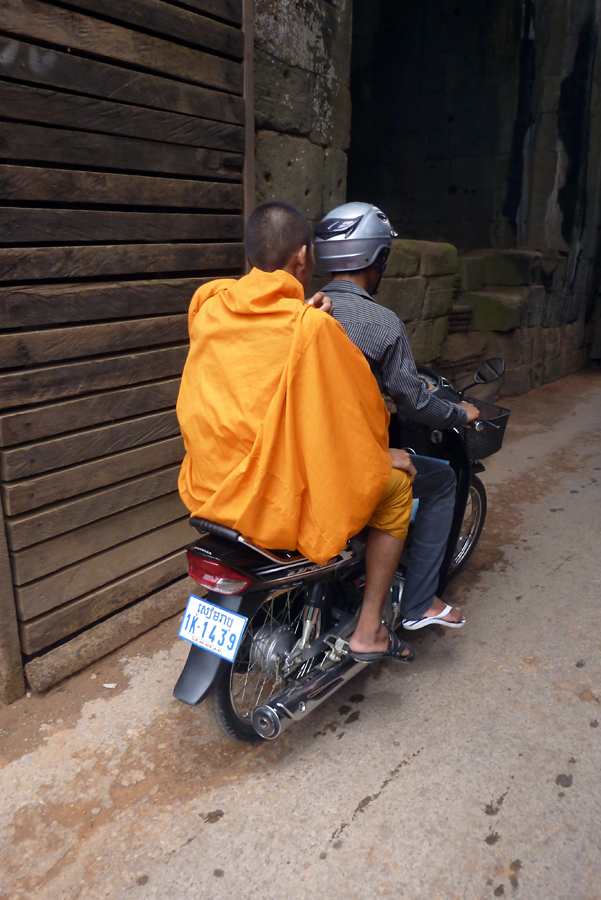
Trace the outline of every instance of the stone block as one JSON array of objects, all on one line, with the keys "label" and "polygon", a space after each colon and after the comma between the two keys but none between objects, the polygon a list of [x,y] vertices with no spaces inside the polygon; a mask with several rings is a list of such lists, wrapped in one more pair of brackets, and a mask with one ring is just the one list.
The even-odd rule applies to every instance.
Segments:
[{"label": "stone block", "polygon": [[483,286],[514,286],[535,284],[540,282],[541,263],[542,255],[539,251],[506,249],[485,249],[471,252],[465,255],[464,260],[479,257],[484,260],[484,277]]},{"label": "stone block", "polygon": [[562,78],[558,75],[548,75],[543,82],[543,88],[541,106],[541,112],[546,113],[552,113],[557,111],[559,100],[559,94]]},{"label": "stone block", "polygon": [[543,328],[543,354],[545,365],[546,367],[547,361],[560,357],[561,352],[561,333],[562,329],[558,326],[553,328]]},{"label": "stone block", "polygon": [[543,372],[542,383],[545,384],[556,380],[562,377],[562,363],[561,359],[558,355],[557,357],[545,358],[543,368]]},{"label": "stone block", "polygon": [[563,291],[554,291],[546,295],[545,310],[542,325],[545,327],[551,327],[559,325],[562,320],[562,312],[564,305],[564,298]]},{"label": "stone block", "polygon": [[430,365],[435,364],[442,358],[448,332],[448,320],[445,316],[432,320],[423,320],[411,323],[407,326],[411,345],[414,350],[414,358],[417,363]]},{"label": "stone block", "polygon": [[532,387],[538,387],[543,383],[544,365],[544,329],[539,327],[527,330],[522,334],[530,339],[529,354]]},{"label": "stone block", "polygon": [[297,67],[291,66],[257,49],[255,53],[255,123],[257,128],[299,135],[309,135],[312,126],[314,83],[315,77],[312,73]]},{"label": "stone block", "polygon": [[530,366],[524,365],[516,368],[507,368],[503,378],[503,394],[510,396],[516,396],[528,392],[533,386]]},{"label": "stone block", "polygon": [[554,257],[550,256],[542,258],[541,265],[541,280],[546,289],[549,293],[557,291],[563,291],[567,267],[567,257]]},{"label": "stone block", "polygon": [[405,277],[417,275],[420,264],[420,254],[415,242],[410,240],[394,239],[389,257],[385,273],[386,277]]},{"label": "stone block", "polygon": [[484,332],[491,331],[512,331],[520,326],[524,301],[520,294],[500,291],[481,291],[477,292],[467,292],[460,295],[460,301],[471,306],[473,311],[470,329],[474,331]]},{"label": "stone block", "polygon": [[344,150],[348,148],[350,144],[351,110],[351,95],[347,86],[336,80],[332,80],[329,75],[325,76],[316,75],[312,101],[313,106],[311,132],[310,136],[313,143],[325,145]]},{"label": "stone block", "polygon": [[420,255],[420,263],[419,274],[427,276],[438,275],[456,274],[458,270],[458,259],[457,250],[453,245],[445,243],[438,243],[426,241],[413,241]]},{"label": "stone block", "polygon": [[415,362],[424,365],[431,361],[432,341],[433,324],[432,321],[421,321],[412,322],[407,325],[407,334]]},{"label": "stone block", "polygon": [[501,357],[505,362],[507,367],[517,368],[524,364],[529,364],[529,355],[528,348],[524,346],[525,343],[523,330],[519,329],[511,332],[495,332],[491,333],[485,354],[489,357]]},{"label": "stone block", "polygon": [[[504,382],[504,377],[493,383],[473,386],[469,388],[469,396],[489,403],[497,403]],[[472,368],[465,376],[455,381],[458,387],[462,388],[470,384],[474,371]]]},{"label": "stone block", "polygon": [[271,200],[282,200],[295,206],[313,223],[321,219],[323,212],[322,205],[323,201],[325,156],[323,148],[317,146],[306,139],[283,135],[269,131],[257,133],[256,142],[256,200],[257,204]]},{"label": "stone block", "polygon": [[595,344],[600,324],[601,326],[601,308],[599,308],[597,316],[592,319],[585,325],[584,336],[584,344],[586,347],[590,347]]},{"label": "stone block", "polygon": [[443,360],[451,366],[469,361],[470,365],[473,360],[480,360],[484,358],[486,351],[489,335],[484,333],[469,332],[467,333],[457,333],[448,335],[445,345],[443,356]]},{"label": "stone block", "polygon": [[560,373],[559,377],[565,377],[584,368],[587,362],[587,352],[582,350],[571,352],[563,352],[560,358]]},{"label": "stone block", "polygon": [[522,310],[522,326],[528,328],[542,326],[544,323],[547,295],[543,285],[534,285],[520,292],[524,298],[524,304]]},{"label": "stone block", "polygon": [[426,289],[427,280],[419,276],[406,278],[386,278],[382,280],[377,296],[378,302],[394,312],[404,323],[422,318],[422,310]]},{"label": "stone block", "polygon": [[438,360],[442,357],[448,333],[448,317],[440,317],[433,320],[424,320],[408,323],[407,332],[416,364],[430,364]]},{"label": "stone block", "polygon": [[425,298],[422,311],[422,318],[427,319],[447,316],[452,307],[457,284],[457,275],[445,275],[443,276],[434,276],[427,279],[427,284]]},{"label": "stone block", "polygon": [[[348,65],[346,61],[350,50],[350,2],[343,0],[335,5],[324,2],[300,3],[296,0],[254,0],[255,19],[254,26],[256,46],[287,63],[315,72],[331,67],[337,77],[348,79]],[[338,66],[341,72],[335,71]]]},{"label": "stone block", "polygon": [[585,288],[578,288],[575,283],[569,292],[563,292],[563,300],[560,313],[560,325],[572,323],[577,320],[586,304],[587,292]]},{"label": "stone block", "polygon": [[461,291],[477,291],[481,289],[485,280],[485,262],[483,257],[479,256],[464,256],[459,258],[458,263],[458,269],[461,280]]},{"label": "stone block", "polygon": [[431,360],[434,361],[441,359],[443,355],[446,342],[448,337],[449,323],[448,316],[440,316],[433,319],[432,335]]},{"label": "stone block", "polygon": [[566,354],[570,354],[578,352],[583,348],[585,341],[585,327],[583,322],[579,321],[562,327],[562,352]]},{"label": "stone block", "polygon": [[345,202],[347,182],[347,156],[344,151],[336,149],[326,149],[325,153],[323,210],[324,214]]}]

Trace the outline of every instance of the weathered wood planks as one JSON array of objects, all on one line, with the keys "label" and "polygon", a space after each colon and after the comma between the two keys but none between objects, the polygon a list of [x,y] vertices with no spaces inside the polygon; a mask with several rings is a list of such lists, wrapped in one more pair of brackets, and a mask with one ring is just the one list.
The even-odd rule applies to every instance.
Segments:
[{"label": "weathered wood planks", "polygon": [[29,685],[34,692],[42,691],[97,660],[168,618],[174,616],[185,608],[189,592],[189,580],[185,577],[180,579],[152,593],[102,621],[49,651],[26,662],[24,669]]},{"label": "weathered wood planks", "polygon": [[163,411],[69,435],[62,436],[0,452],[0,474],[5,481],[13,481],[107,455],[120,452],[133,446],[140,446],[180,433],[174,409]]},{"label": "weathered wood planks", "polygon": [[0,375],[0,406],[7,408],[95,391],[180,374],[187,354],[187,347],[168,347],[122,356],[111,356],[34,369],[14,370]]},{"label": "weathered wood planks", "polygon": [[181,437],[174,437],[146,446],[139,447],[116,454],[106,459],[95,460],[62,470],[7,484],[1,486],[3,503],[6,514],[10,516],[16,515],[111,485],[175,463],[181,464],[184,454],[184,446]]},{"label": "weathered wood planks", "polygon": [[200,11],[234,23],[242,24],[242,5],[240,0],[166,0],[166,2],[172,3]]},{"label": "weathered wood planks", "polygon": [[244,125],[244,105],[242,97],[138,71],[133,79],[131,69],[109,62],[75,56],[68,52],[38,46],[25,40],[0,37],[0,75],[36,84],[71,90],[75,83],[80,92],[85,95],[136,104],[143,107],[170,111],[240,125]]},{"label": "weathered wood planks", "polygon": [[112,422],[159,409],[172,408],[176,401],[179,388],[179,377],[121,389],[24,409],[0,413],[0,447],[28,442],[108,422]]},{"label": "weathered wood planks", "polygon": [[78,278],[151,273],[186,273],[219,270],[234,271],[244,264],[244,248],[242,244],[198,244],[194,243],[158,244],[120,244],[114,245],[19,248],[11,247],[0,247],[0,281],[11,282],[31,280]]},{"label": "weathered wood planks", "polygon": [[137,138],[108,135],[10,122],[3,122],[0,134],[0,153],[3,159],[31,162],[70,164],[85,168],[116,169],[122,171],[177,174],[214,179],[241,180],[242,155],[234,152],[190,147],[171,143],[152,142]]},{"label": "weathered wood planks", "polygon": [[27,244],[103,242],[112,244],[117,241],[134,242],[162,243],[172,241],[241,240],[243,232],[242,218],[238,215],[221,215],[165,213],[160,216],[150,212],[127,212],[100,210],[57,209],[0,207],[0,241],[7,245],[14,244]]},{"label": "weathered wood planks", "polygon": [[128,320],[124,322],[95,324],[28,332],[14,332],[0,336],[0,359],[4,369],[28,366],[108,353],[115,353],[125,350],[183,342],[187,337],[187,317],[183,315]]},{"label": "weathered wood planks", "polygon": [[77,9],[102,15],[122,23],[137,26],[161,36],[167,36],[178,40],[240,59],[243,55],[243,34],[239,29],[158,0],[68,0],[68,5]]},{"label": "weathered wood planks", "polygon": [[178,493],[172,493],[133,507],[70,532],[11,554],[11,564],[15,583],[21,585],[40,578],[74,563],[84,557],[91,556],[182,517],[186,512]]},{"label": "weathered wood planks", "polygon": [[172,314],[186,312],[197,288],[209,278],[191,278],[84,284],[30,285],[11,287],[0,287],[0,329],[11,329],[99,320],[127,319],[146,315]]},{"label": "weathered wood planks", "polygon": [[18,623],[24,653],[33,654],[61,640],[95,622],[127,606],[146,594],[171,582],[185,574],[186,570],[186,560],[184,552],[180,551],[143,567],[77,599],[29,621]]},{"label": "weathered wood planks", "polygon": [[236,125],[113,102],[0,80],[0,116],[46,125],[105,134],[113,134],[163,142],[240,152],[244,152],[244,129]]},{"label": "weathered wood planks", "polygon": [[190,539],[190,528],[187,518],[161,527],[95,555],[81,560],[74,564],[44,578],[15,588],[19,618],[25,621],[61,605],[149,563],[183,548]]},{"label": "weathered wood planks", "polygon": [[175,178],[87,171],[39,168],[30,166],[0,165],[0,199],[5,201],[66,202],[83,205],[122,205],[136,207],[171,207],[188,208],[195,211],[218,209],[229,211],[242,210],[242,185],[234,183],[197,181]]},{"label": "weathered wood planks", "polygon": [[2,0],[2,29],[7,33],[57,44],[63,47],[105,57],[202,85],[241,94],[243,85],[242,66],[238,63],[180,45],[176,54],[169,41],[54,6],[39,0]]},{"label": "weathered wood planks", "polygon": [[6,524],[7,542],[11,550],[18,550],[83,526],[162,495],[176,490],[180,466],[176,465],[163,468],[135,478],[127,479],[114,485],[91,492],[75,499],[51,504],[35,511],[12,517]]},{"label": "weathered wood planks", "polygon": [[176,487],[184,451],[174,407],[187,350],[187,307],[197,287],[214,276],[238,276],[244,268],[243,227],[243,170],[249,172],[248,112],[243,97],[243,67],[248,65],[248,19],[243,33],[241,0],[3,0],[0,28],[0,488],[23,651],[50,658],[60,650],[60,672],[71,671],[76,664],[55,645],[81,629],[105,634],[112,616],[140,627],[138,609],[149,607],[157,618],[176,608],[185,570],[183,547],[194,538]]}]

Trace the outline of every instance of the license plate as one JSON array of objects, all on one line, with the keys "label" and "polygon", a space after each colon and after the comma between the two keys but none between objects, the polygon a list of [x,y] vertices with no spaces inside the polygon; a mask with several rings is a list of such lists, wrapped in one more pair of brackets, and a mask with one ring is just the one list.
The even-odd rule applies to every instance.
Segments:
[{"label": "license plate", "polygon": [[191,594],[179,631],[180,637],[233,663],[247,622],[246,617],[230,611]]}]

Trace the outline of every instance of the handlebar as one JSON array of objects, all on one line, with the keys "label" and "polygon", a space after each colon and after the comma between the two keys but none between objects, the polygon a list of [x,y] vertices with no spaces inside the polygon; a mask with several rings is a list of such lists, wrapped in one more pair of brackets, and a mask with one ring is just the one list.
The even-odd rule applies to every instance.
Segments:
[{"label": "handlebar", "polygon": [[480,433],[484,431],[487,426],[491,427],[497,430],[501,427],[490,421],[485,421],[476,419],[471,424],[470,422],[471,426],[476,432]]}]

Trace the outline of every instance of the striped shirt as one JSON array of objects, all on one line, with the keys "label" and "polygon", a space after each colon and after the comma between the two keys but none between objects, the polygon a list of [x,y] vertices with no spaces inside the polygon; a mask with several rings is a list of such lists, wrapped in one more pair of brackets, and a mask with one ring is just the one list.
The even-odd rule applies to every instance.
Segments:
[{"label": "striped shirt", "polygon": [[333,300],[333,316],[344,328],[351,341],[363,352],[382,390],[392,398],[400,415],[405,419],[436,428],[448,428],[460,426],[467,421],[467,412],[456,404],[439,398],[428,392],[418,375],[409,342],[404,325],[393,312],[379,305],[370,295],[354,282],[343,280],[337,280],[329,283],[321,290]]}]

